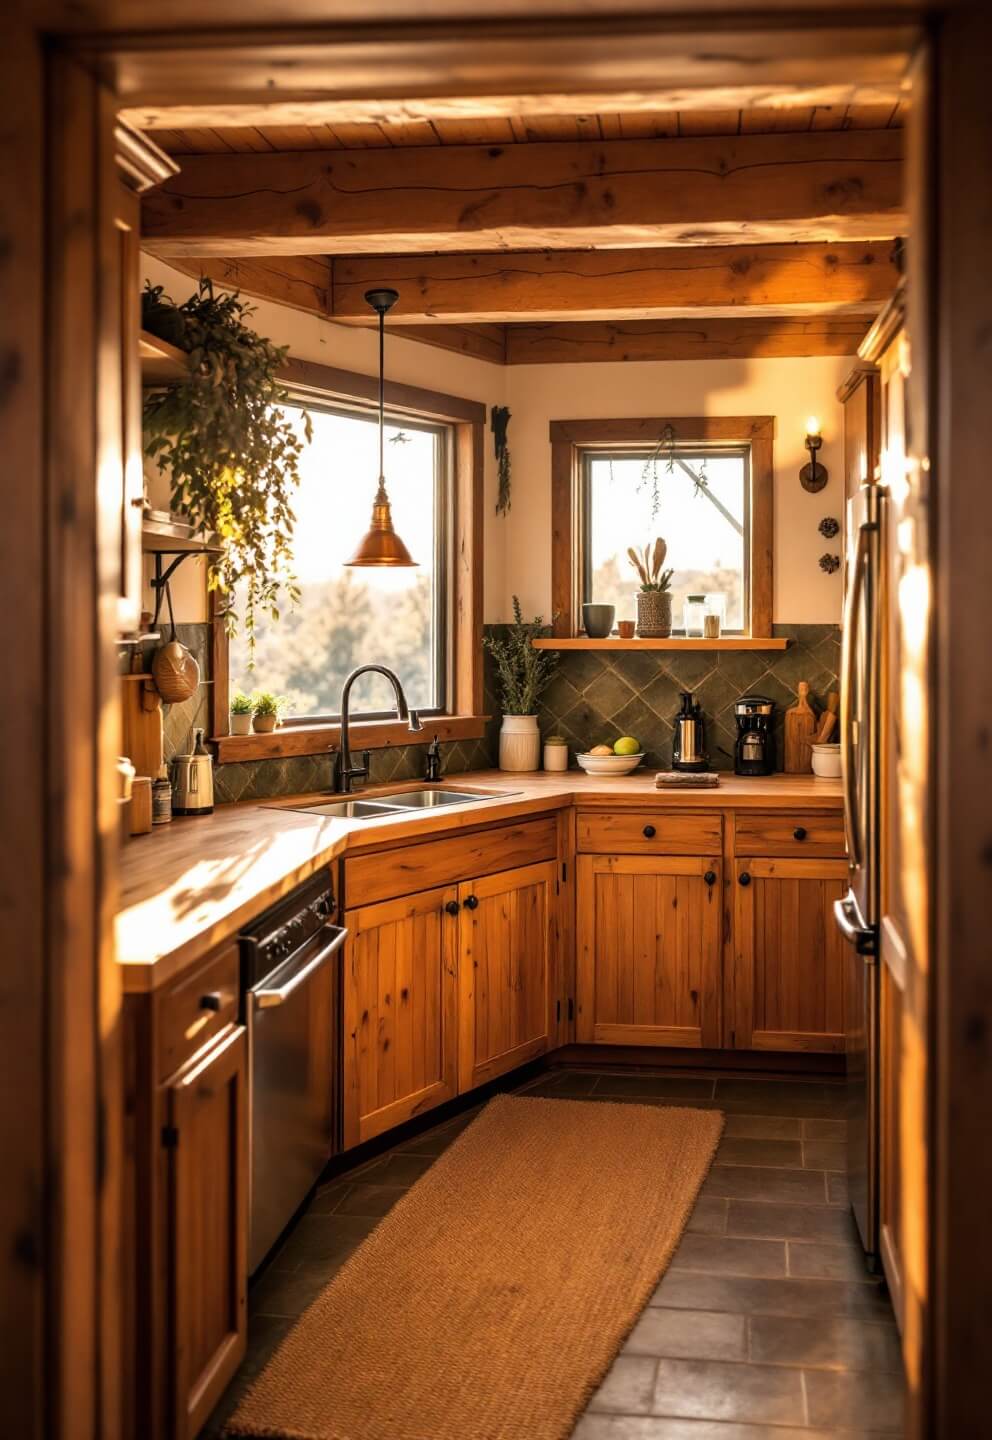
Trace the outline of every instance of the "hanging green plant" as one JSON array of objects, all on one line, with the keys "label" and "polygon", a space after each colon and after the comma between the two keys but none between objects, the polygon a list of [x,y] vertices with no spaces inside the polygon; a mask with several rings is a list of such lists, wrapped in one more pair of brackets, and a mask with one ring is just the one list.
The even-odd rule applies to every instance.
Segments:
[{"label": "hanging green plant", "polygon": [[494,437],[494,447],[497,464],[498,486],[498,496],[496,506],[496,514],[505,514],[509,511],[511,504],[511,460],[507,436],[508,424],[512,414],[507,406],[491,406],[490,424]]},{"label": "hanging green plant", "polygon": [[233,592],[238,589],[250,660],[253,664],[255,621],[260,612],[277,621],[282,594],[294,604],[300,595],[292,567],[293,495],[299,481],[299,459],[311,436],[311,421],[304,410],[303,436],[280,408],[290,397],[276,375],[288,352],[256,334],[244,321],[254,310],[235,293],[214,294],[211,280],[201,278],[196,293],[177,306],[159,287],[147,284],[142,297],[142,327],[187,352],[186,374],[147,394],[143,408],[144,451],[171,480],[170,506],[200,534],[214,536],[221,552],[211,558],[208,585],[226,598],[229,630],[240,620],[233,607]]}]

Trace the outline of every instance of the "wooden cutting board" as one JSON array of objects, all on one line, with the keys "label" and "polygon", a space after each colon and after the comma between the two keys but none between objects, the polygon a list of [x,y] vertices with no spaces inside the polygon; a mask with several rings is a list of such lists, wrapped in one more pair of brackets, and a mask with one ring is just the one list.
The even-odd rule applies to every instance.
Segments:
[{"label": "wooden cutting board", "polygon": [[137,775],[157,778],[163,762],[163,722],[161,698],[150,674],[130,674],[121,677],[122,695],[123,749],[134,766]]},{"label": "wooden cutting board", "polygon": [[812,744],[815,737],[817,718],[808,700],[809,688],[808,682],[800,682],[798,686],[798,701],[785,712],[784,723],[784,768],[786,773],[798,774],[811,772]]}]

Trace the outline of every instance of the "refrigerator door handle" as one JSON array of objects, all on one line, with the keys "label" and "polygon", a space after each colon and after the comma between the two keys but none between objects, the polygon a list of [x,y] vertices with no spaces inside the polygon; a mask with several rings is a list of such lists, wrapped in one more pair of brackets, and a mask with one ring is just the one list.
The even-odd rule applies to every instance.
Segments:
[{"label": "refrigerator door handle", "polygon": [[[857,821],[857,776],[854,753],[853,710],[853,695],[857,657],[856,630],[860,603],[865,592],[865,571],[870,553],[868,539],[879,528],[876,522],[868,521],[859,526],[844,608],[842,651],[844,666],[841,685],[840,728],[845,826],[849,862],[853,868],[863,863],[865,838],[859,833]],[[858,744],[864,744],[866,737],[858,735]],[[863,688],[867,677],[862,674],[861,683]]]},{"label": "refrigerator door handle", "polygon": [[834,912],[835,920],[843,936],[868,963],[876,963],[877,951],[877,937],[873,929],[857,923],[857,912],[850,895],[834,902]]}]

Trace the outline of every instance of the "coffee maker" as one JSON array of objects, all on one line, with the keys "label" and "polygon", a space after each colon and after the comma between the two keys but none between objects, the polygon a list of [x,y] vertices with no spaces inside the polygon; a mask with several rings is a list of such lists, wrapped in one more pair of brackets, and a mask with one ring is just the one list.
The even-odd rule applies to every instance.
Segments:
[{"label": "coffee maker", "polygon": [[734,707],[737,729],[734,756],[735,773],[742,776],[765,776],[774,772],[774,739],[773,728],[774,702],[768,698],[756,695],[747,695],[738,700]]},{"label": "coffee maker", "polygon": [[705,771],[710,767],[705,749],[704,725],[699,702],[694,702],[691,692],[681,692],[681,709],[674,719],[674,729],[672,767],[675,771],[694,772]]}]

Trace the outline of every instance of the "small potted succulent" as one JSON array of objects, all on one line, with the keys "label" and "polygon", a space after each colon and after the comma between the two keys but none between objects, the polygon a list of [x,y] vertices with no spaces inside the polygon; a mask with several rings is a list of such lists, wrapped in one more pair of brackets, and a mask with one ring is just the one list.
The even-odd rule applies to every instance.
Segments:
[{"label": "small potted succulent", "polygon": [[288,703],[285,697],[262,691],[254,694],[252,707],[253,729],[259,733],[269,733],[275,730]]},{"label": "small potted succulent", "polygon": [[668,638],[672,630],[672,599],[670,586],[673,569],[663,570],[668,544],[659,536],[652,545],[646,545],[642,554],[633,547],[628,548],[627,554],[640,579],[640,589],[636,597],[637,607],[637,634],[643,638]]},{"label": "small potted succulent", "polygon": [[254,702],[254,698],[238,690],[232,696],[230,702],[230,727],[232,735],[246,735],[251,731]]}]

